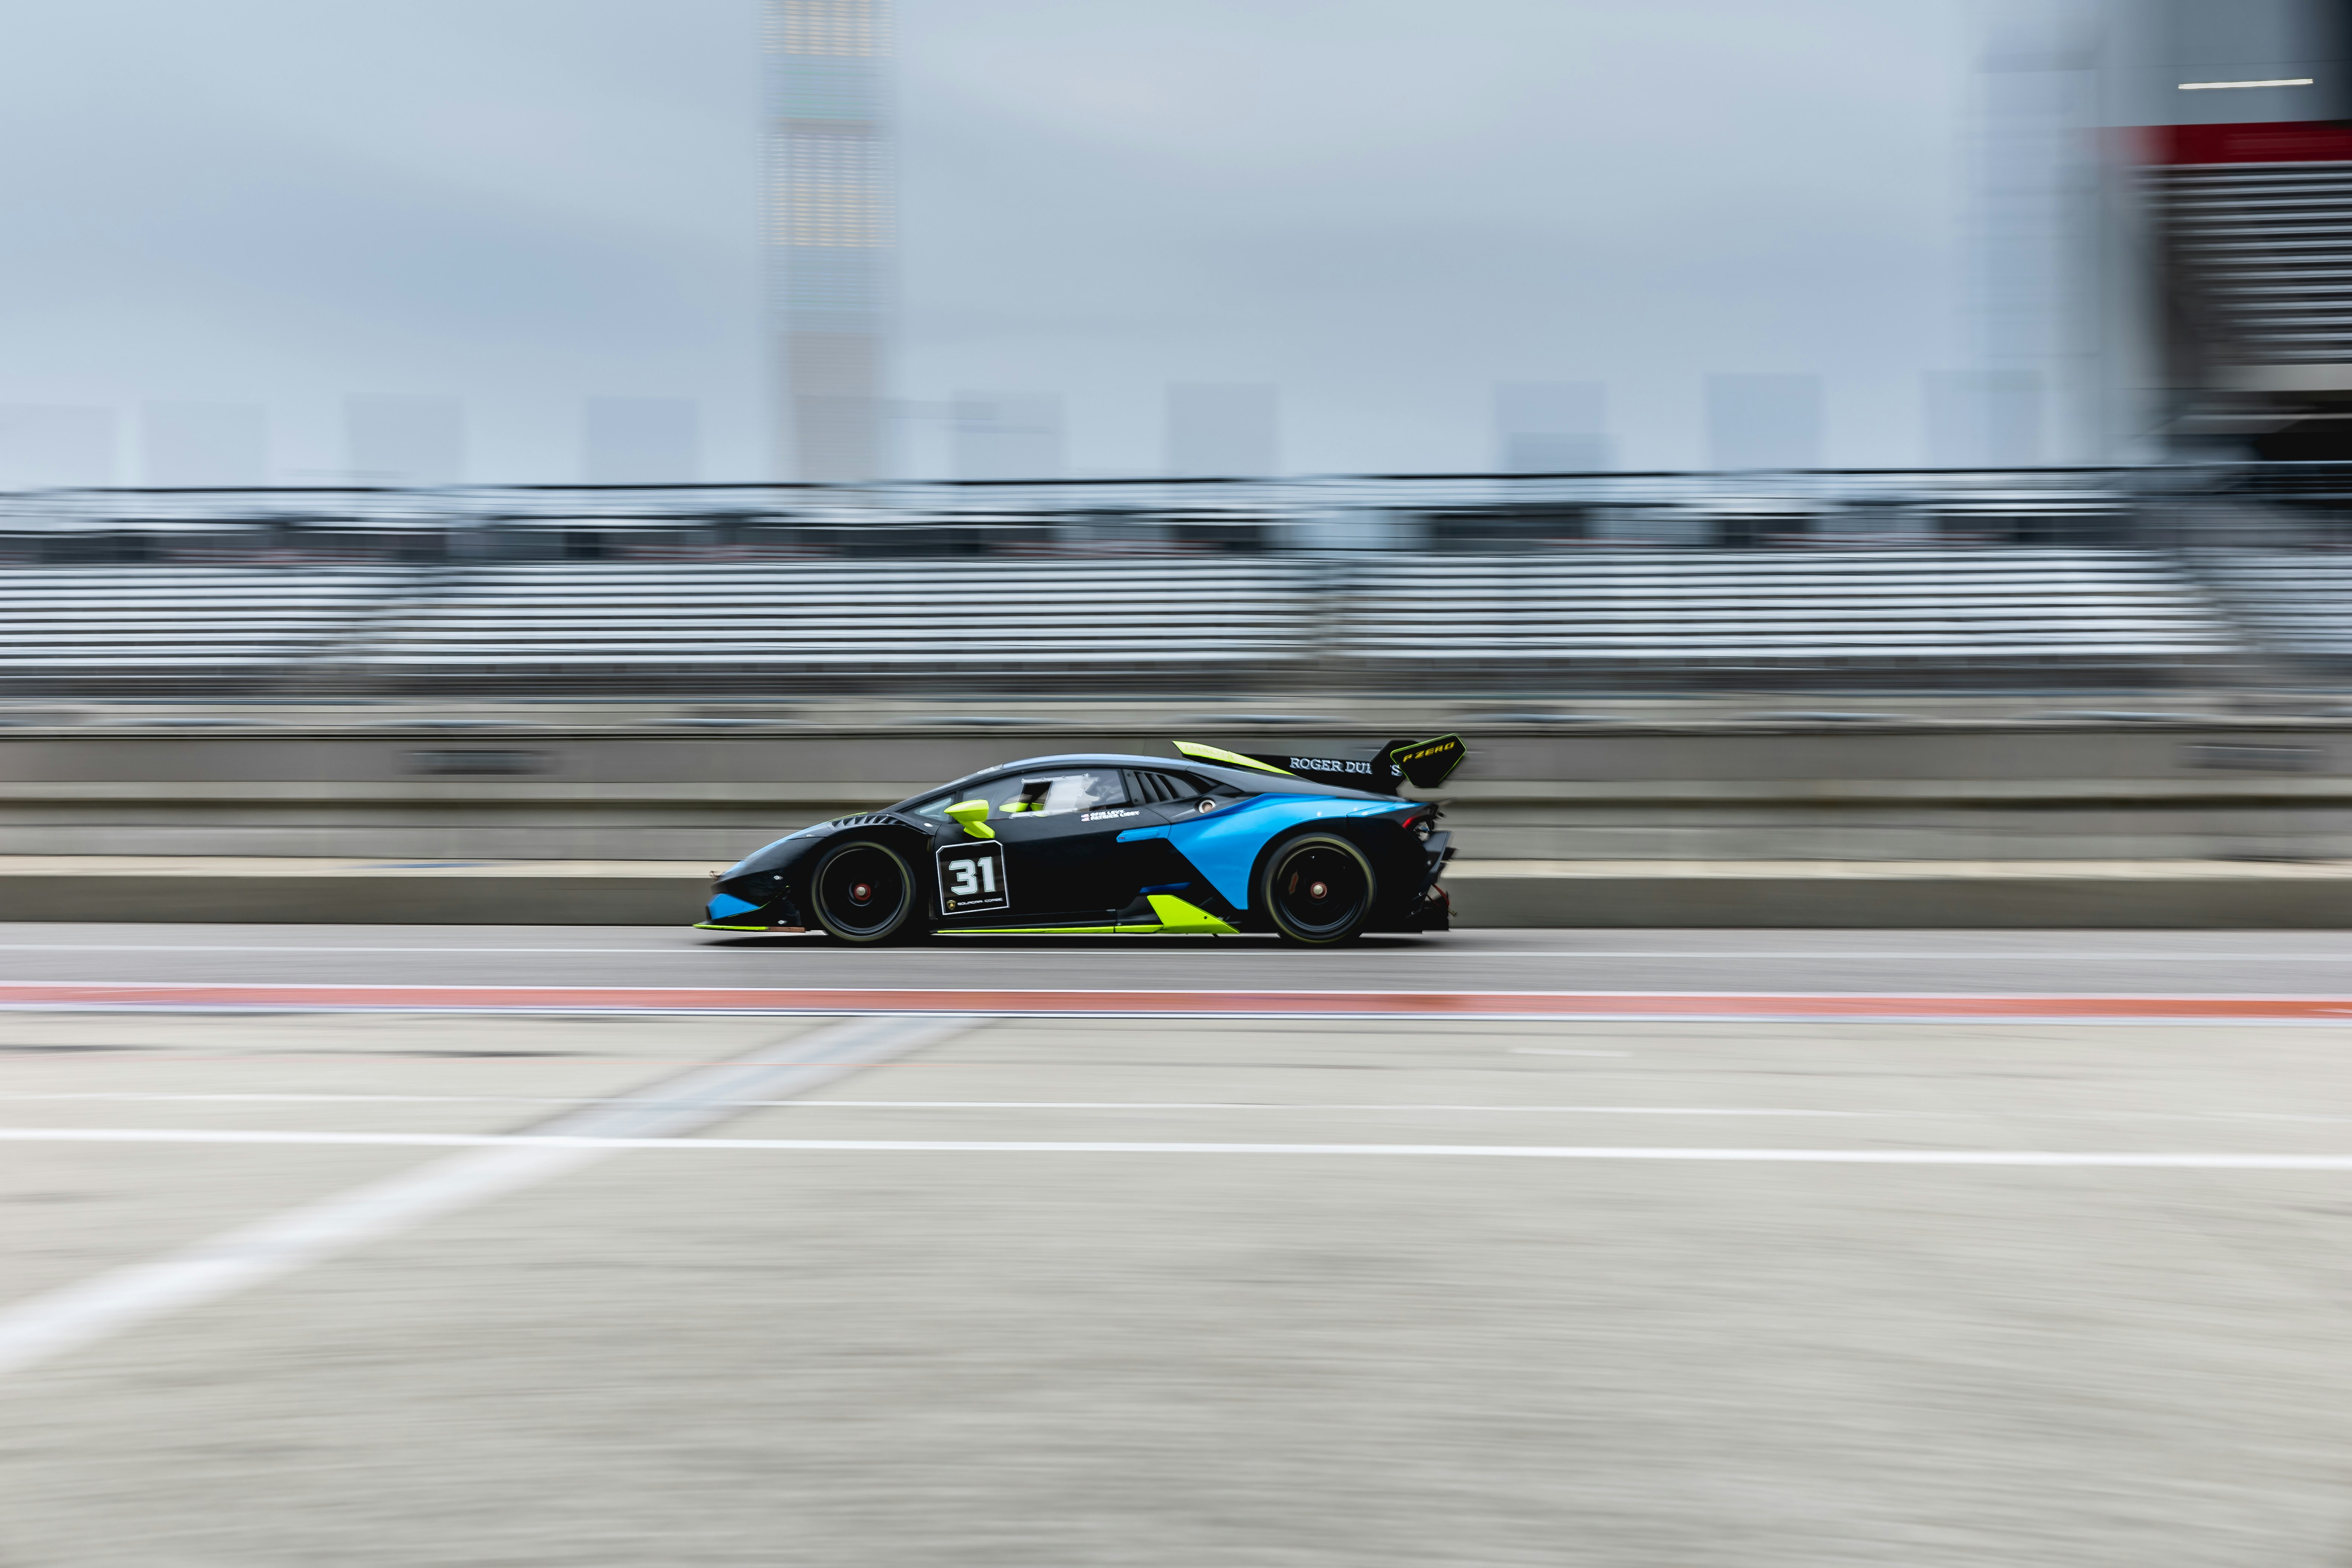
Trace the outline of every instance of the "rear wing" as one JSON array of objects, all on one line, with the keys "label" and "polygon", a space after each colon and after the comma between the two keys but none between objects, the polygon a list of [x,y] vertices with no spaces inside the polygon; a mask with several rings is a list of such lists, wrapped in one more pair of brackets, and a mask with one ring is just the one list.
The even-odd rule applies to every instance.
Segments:
[{"label": "rear wing", "polygon": [[1444,782],[1466,755],[1466,745],[1454,734],[1421,741],[1391,741],[1366,758],[1298,753],[1237,753],[1194,742],[1177,742],[1174,748],[1183,754],[1202,760],[1322,781],[1374,792],[1396,794],[1408,783],[1418,788],[1434,789]]}]

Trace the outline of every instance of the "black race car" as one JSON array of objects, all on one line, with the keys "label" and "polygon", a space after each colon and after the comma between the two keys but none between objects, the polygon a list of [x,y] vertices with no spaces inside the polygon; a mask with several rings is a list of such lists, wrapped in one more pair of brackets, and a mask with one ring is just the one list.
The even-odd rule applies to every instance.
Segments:
[{"label": "black race car", "polygon": [[717,877],[702,929],[775,932],[819,929],[844,942],[872,943],[934,934],[1132,934],[1271,931],[1298,943],[1335,943],[1365,932],[1447,930],[1450,901],[1436,879],[1451,854],[1435,804],[1399,798],[1402,784],[1435,788],[1464,759],[1464,742],[1451,735],[1417,742],[1393,742],[1367,757],[1247,755],[1180,741],[1177,758],[1081,753],[1033,759],[992,768],[887,808],[814,825],[764,847]]}]

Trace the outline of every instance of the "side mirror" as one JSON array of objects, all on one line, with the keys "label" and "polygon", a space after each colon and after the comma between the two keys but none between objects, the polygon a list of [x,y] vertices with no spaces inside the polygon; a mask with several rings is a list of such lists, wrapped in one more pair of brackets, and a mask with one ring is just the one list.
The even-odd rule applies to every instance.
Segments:
[{"label": "side mirror", "polygon": [[960,824],[970,836],[982,838],[994,838],[994,831],[986,825],[990,811],[989,803],[983,799],[971,799],[951,805],[946,808],[946,815]]}]

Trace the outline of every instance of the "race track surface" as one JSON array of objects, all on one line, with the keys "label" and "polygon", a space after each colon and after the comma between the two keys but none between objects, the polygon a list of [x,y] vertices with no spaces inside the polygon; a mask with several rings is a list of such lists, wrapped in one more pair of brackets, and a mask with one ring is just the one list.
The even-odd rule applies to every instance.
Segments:
[{"label": "race track surface", "polygon": [[0,927],[0,1564],[2341,1564],[2352,1550],[2352,939],[2302,935],[1481,932],[1309,953],[1249,942],[845,950],[666,931]]},{"label": "race track surface", "polygon": [[1425,936],[1370,938],[1333,950],[1297,950],[1271,938],[1112,938],[958,940],[879,949],[847,948],[821,937],[736,938],[677,928],[0,925],[0,980],[394,984],[952,988],[1476,990],[2330,995],[2352,993],[2352,933],[1465,931]]}]

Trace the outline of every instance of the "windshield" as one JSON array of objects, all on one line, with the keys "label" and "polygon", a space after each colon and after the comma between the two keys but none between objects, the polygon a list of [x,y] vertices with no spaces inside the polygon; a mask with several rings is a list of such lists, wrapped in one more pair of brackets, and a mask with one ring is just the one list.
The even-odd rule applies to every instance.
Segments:
[{"label": "windshield", "polygon": [[1126,790],[1120,770],[1109,768],[1048,768],[1009,773],[976,782],[962,788],[937,793],[907,808],[913,816],[943,821],[948,806],[971,798],[987,801],[991,816],[1024,814],[1049,816],[1087,811],[1126,803]]}]

